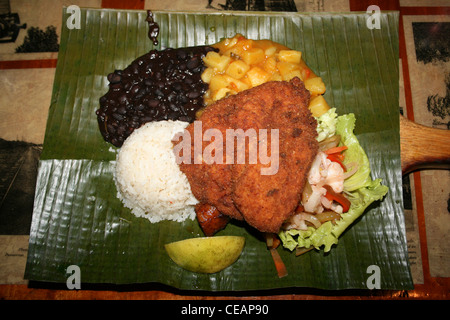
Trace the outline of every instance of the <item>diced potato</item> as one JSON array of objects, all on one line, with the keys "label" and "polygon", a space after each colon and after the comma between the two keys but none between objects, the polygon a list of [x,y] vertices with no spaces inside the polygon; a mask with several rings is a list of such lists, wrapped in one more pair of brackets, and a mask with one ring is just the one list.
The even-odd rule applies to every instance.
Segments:
[{"label": "diced potato", "polygon": [[309,90],[312,95],[320,95],[324,93],[325,93],[326,89],[324,82],[323,82],[321,77],[317,77],[313,78],[310,78],[304,81],[305,86],[307,90]]},{"label": "diced potato", "polygon": [[283,79],[279,73],[275,73],[271,74],[271,75],[269,80],[272,81],[282,81]]},{"label": "diced potato", "polygon": [[247,72],[247,76],[252,86],[253,87],[257,86],[266,82],[270,79],[270,74],[258,67],[253,67]]},{"label": "diced potato", "polygon": [[240,80],[241,81],[244,83],[250,88],[252,87],[252,84],[249,78],[248,79],[248,75],[245,76],[245,77]]},{"label": "diced potato", "polygon": [[237,41],[236,46],[238,46],[245,50],[247,50],[253,47],[253,40],[251,39],[243,38],[245,37],[241,36],[239,37],[238,38],[238,43]]},{"label": "diced potato", "polygon": [[245,51],[244,50],[242,57],[243,61],[249,65],[255,65],[260,63],[264,61],[265,57],[264,51],[260,48],[252,48]]},{"label": "diced potato", "polygon": [[314,98],[310,101],[309,108],[311,112],[314,117],[319,117],[323,114],[327,112],[330,108],[328,104],[322,95],[319,95]]},{"label": "diced potato", "polygon": [[214,69],[212,68],[206,68],[203,72],[201,76],[202,81],[206,83],[210,83],[210,81],[212,77],[214,74]]},{"label": "diced potato", "polygon": [[219,53],[212,51],[211,51],[207,53],[207,54],[203,59],[204,62],[207,67],[215,68],[218,72],[223,72],[228,65],[231,61],[231,58],[227,56],[221,55]]},{"label": "diced potato", "polygon": [[300,70],[293,70],[289,72],[282,75],[282,79],[285,81],[288,81],[294,78],[295,77],[299,77],[297,78],[302,79],[302,74]]},{"label": "diced potato", "polygon": [[[305,82],[305,85],[310,92],[312,97],[320,95],[325,92],[325,86],[322,79],[318,78],[306,65],[302,59],[302,52],[296,50],[292,50],[268,40],[256,40],[246,39],[242,34],[236,34],[234,37],[225,39],[214,45],[220,52],[209,52],[203,60],[207,68],[202,74],[202,79],[205,83],[209,83],[209,88],[204,96],[204,101],[207,105],[212,102],[227,96],[259,85],[269,81],[288,81],[295,77],[298,77]],[[320,111],[320,108],[325,109],[328,105],[319,99],[312,106]]]},{"label": "diced potato", "polygon": [[278,54],[278,57],[279,61],[289,62],[292,63],[299,64],[301,60],[301,53],[300,51],[292,50],[280,50]]},{"label": "diced potato", "polygon": [[274,55],[275,55],[276,51],[277,53],[277,48],[274,46],[272,46],[270,47],[264,50],[266,51],[264,52],[266,57],[270,57]]},{"label": "diced potato", "polygon": [[270,73],[274,73],[278,71],[277,68],[277,63],[275,57],[268,57],[265,62],[263,66],[263,67],[265,71]]},{"label": "diced potato", "polygon": [[216,101],[221,99],[225,97],[230,93],[231,89],[227,88],[221,88],[214,93],[213,97],[213,101]]},{"label": "diced potato", "polygon": [[229,84],[228,78],[220,74],[217,74],[212,77],[210,82],[209,85],[209,89],[213,92],[214,92],[222,88],[226,88]]},{"label": "diced potato", "polygon": [[237,92],[243,91],[244,90],[249,89],[249,85],[244,82],[229,76],[225,75],[224,76],[225,79],[228,83],[228,88],[229,88]]},{"label": "diced potato", "polygon": [[214,100],[210,97],[204,97],[204,104],[207,105],[208,105],[214,102]]},{"label": "diced potato", "polygon": [[225,51],[224,51],[223,55],[227,56],[234,60],[239,59],[242,57],[245,50],[241,47],[237,46],[233,46],[233,47]]},{"label": "diced potato", "polygon": [[230,48],[237,44],[238,40],[237,37],[232,37],[234,38],[228,38],[224,40],[223,45],[226,47]]},{"label": "diced potato", "polygon": [[292,63],[288,62],[280,61],[281,62],[277,62],[277,68],[282,77],[283,77],[289,74],[293,71],[295,70],[299,70],[299,65],[297,64]]},{"label": "diced potato", "polygon": [[250,66],[243,61],[241,60],[238,60],[231,62],[228,66],[225,72],[226,74],[235,79],[241,79],[246,73],[250,68]]}]

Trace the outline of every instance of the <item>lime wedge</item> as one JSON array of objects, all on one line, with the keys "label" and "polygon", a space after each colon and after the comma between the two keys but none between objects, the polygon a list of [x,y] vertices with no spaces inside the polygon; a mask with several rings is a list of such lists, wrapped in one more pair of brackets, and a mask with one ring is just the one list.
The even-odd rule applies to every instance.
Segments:
[{"label": "lime wedge", "polygon": [[239,257],[244,247],[245,241],[245,237],[235,236],[218,236],[214,237],[204,237],[187,239],[166,244],[165,248],[169,256],[176,264],[185,269],[193,272],[202,273],[216,273],[226,268],[235,262]]}]

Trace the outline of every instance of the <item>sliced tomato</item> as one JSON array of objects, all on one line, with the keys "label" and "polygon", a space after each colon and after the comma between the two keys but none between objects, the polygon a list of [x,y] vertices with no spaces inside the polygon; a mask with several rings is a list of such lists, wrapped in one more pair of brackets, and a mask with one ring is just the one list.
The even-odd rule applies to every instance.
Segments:
[{"label": "sliced tomato", "polygon": [[322,186],[327,190],[327,193],[325,195],[326,198],[331,201],[335,201],[340,204],[343,208],[343,212],[348,212],[349,208],[350,210],[351,203],[343,194],[337,193],[333,190],[331,186],[327,185]]}]

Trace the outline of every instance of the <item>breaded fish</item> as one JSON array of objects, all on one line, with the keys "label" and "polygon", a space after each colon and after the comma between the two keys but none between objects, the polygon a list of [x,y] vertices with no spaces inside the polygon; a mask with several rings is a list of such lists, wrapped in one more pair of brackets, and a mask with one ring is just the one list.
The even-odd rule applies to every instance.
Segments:
[{"label": "breaded fish", "polygon": [[[266,83],[223,99],[207,107],[198,119],[202,126],[202,135],[209,129],[218,129],[223,135],[223,151],[227,148],[226,141],[227,129],[242,129],[245,133],[249,129],[254,129],[258,134],[260,129],[267,129],[267,139],[259,135],[255,146],[248,141],[245,146],[245,161],[238,163],[237,156],[241,150],[235,140],[233,163],[226,163],[226,152],[222,152],[223,156],[223,164],[206,164],[203,158],[202,164],[194,164],[194,138],[191,144],[192,163],[180,163],[180,170],[185,173],[190,183],[193,194],[202,203],[206,203],[215,207],[222,213],[234,219],[244,220],[250,225],[262,232],[277,232],[285,220],[291,216],[299,203],[309,169],[314,158],[318,151],[317,134],[316,129],[317,123],[308,108],[310,94],[300,79],[295,78],[288,82],[280,81]],[[263,158],[259,152],[256,163],[251,161],[252,147],[265,148],[266,155],[270,155],[271,163],[267,163],[267,158]],[[194,124],[190,124],[187,129],[193,138],[194,136]],[[208,143],[203,142],[202,150],[208,147]],[[275,160],[278,166],[273,170]],[[222,151],[218,147],[215,152]],[[264,174],[264,168],[269,172]],[[274,134],[276,130],[278,138]]]}]

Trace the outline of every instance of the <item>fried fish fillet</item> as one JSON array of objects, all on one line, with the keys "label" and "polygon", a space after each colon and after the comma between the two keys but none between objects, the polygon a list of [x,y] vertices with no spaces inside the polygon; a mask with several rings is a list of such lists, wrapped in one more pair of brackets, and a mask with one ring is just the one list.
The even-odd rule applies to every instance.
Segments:
[{"label": "fried fish fillet", "polygon": [[[215,152],[220,152],[217,159],[223,159],[222,164],[206,164],[203,158],[202,164],[194,164],[194,138],[191,143],[191,163],[180,163],[180,169],[187,177],[194,195],[201,203],[206,203],[216,207],[220,212],[234,219],[244,220],[250,225],[262,232],[277,232],[285,220],[291,216],[299,203],[309,169],[314,158],[318,151],[316,121],[308,109],[310,94],[300,79],[295,78],[288,82],[269,82],[223,99],[207,107],[197,121],[201,121],[203,136],[208,129],[218,129],[224,137],[222,149],[216,147]],[[238,145],[234,140],[234,163],[226,163],[226,141],[227,129],[241,129],[245,132],[249,129],[255,129],[256,133],[261,129],[267,129],[267,139],[258,138],[257,145],[258,149],[265,148],[272,162],[277,161],[278,167],[269,174],[262,174],[262,169],[268,170],[275,163],[268,163],[262,159],[259,152],[256,163],[250,161],[251,142],[247,141],[245,148],[246,159],[243,163],[237,161]],[[187,129],[193,138],[194,136],[194,124],[190,124]],[[272,133],[272,128],[278,132],[278,141]],[[202,150],[208,147],[208,143],[203,142]],[[278,148],[272,148],[272,143],[278,143]]]}]

